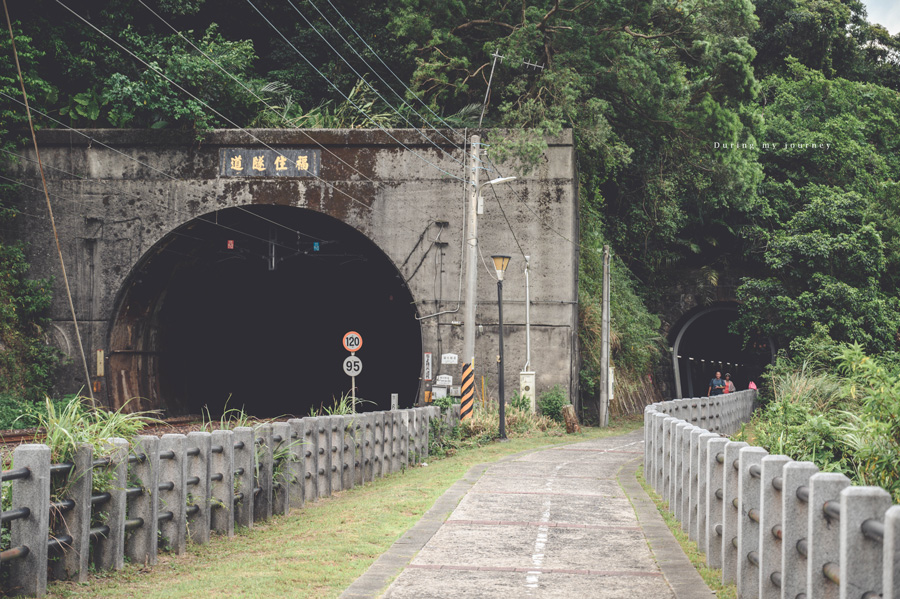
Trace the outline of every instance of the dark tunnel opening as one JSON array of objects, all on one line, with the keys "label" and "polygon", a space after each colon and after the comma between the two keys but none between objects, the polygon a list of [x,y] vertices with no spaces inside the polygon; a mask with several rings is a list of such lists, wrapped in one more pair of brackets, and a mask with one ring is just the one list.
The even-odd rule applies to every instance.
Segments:
[{"label": "dark tunnel opening", "polygon": [[737,306],[729,305],[704,309],[686,318],[680,326],[674,328],[677,334],[673,342],[673,349],[677,366],[676,379],[680,384],[681,397],[698,397],[707,395],[709,382],[718,370],[723,376],[729,372],[737,390],[747,389],[751,380],[759,385],[761,373],[773,358],[773,348],[768,337],[758,337],[751,339],[746,343],[744,338],[729,331],[730,326],[738,317]]},{"label": "dark tunnel opening", "polygon": [[162,408],[170,415],[201,412],[206,407],[214,419],[227,408],[242,408],[255,417],[272,417],[287,414],[301,416],[350,392],[351,381],[341,367],[349,353],[342,346],[342,336],[351,329],[360,333],[364,344],[357,354],[364,366],[356,381],[360,411],[390,409],[391,393],[398,393],[401,408],[413,405],[418,393],[422,351],[421,331],[412,294],[393,263],[369,238],[336,219],[310,210],[280,206],[254,206],[227,209],[195,219],[169,234],[143,259],[121,292],[110,336],[110,401],[115,408],[134,396],[144,398],[130,409]]}]

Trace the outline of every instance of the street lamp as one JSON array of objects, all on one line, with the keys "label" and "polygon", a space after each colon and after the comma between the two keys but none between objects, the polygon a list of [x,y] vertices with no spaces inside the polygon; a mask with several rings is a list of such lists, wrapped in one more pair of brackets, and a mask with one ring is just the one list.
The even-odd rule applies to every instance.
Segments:
[{"label": "street lamp", "polygon": [[509,182],[517,179],[516,175],[507,177],[501,177],[493,179],[481,184],[477,188],[477,214],[480,215],[484,214],[484,200],[481,191],[486,186]]},{"label": "street lamp", "polygon": [[492,258],[496,270],[498,281],[498,301],[499,323],[499,356],[498,360],[499,382],[499,439],[502,441],[507,440],[505,425],[505,400],[504,377],[503,350],[503,323],[502,300],[502,284],[505,272],[511,258],[506,255],[493,255]]}]

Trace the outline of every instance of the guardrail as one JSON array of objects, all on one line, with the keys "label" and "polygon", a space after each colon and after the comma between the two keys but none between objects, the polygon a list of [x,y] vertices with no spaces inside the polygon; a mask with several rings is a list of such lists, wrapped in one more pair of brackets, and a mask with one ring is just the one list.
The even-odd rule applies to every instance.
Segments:
[{"label": "guardrail", "polygon": [[881,487],[853,486],[844,474],[820,472],[812,462],[797,462],[784,455],[769,455],[766,449],[728,440],[724,435],[734,433],[752,414],[757,391],[745,391],[713,397],[668,401],[646,407],[644,425],[645,448],[644,465],[647,482],[669,503],[669,510],[681,521],[683,528],[706,554],[709,567],[721,568],[723,581],[736,583],[740,599],[876,599],[900,599],[900,506],[892,505],[891,495]]},{"label": "guardrail", "polygon": [[[183,554],[189,541],[200,544],[209,542],[211,531],[232,537],[236,527],[252,528],[253,524],[307,503],[396,472],[427,457],[430,422],[439,417],[452,426],[458,419],[458,410],[442,415],[437,406],[404,410],[296,419],[249,428],[157,436],[139,436],[132,440],[110,439],[111,455],[95,460],[91,445],[80,446],[71,464],[51,464],[50,448],[41,444],[20,445],[13,453],[13,468],[0,474],[2,482],[11,481],[12,509],[0,513],[1,521],[10,525],[11,546],[0,553],[0,564],[8,576],[4,592],[11,595],[42,596],[46,591],[48,579],[87,580],[90,558],[98,571],[122,569],[126,557],[134,563],[155,565],[160,548]],[[102,492],[94,493],[94,480],[102,481]]]}]

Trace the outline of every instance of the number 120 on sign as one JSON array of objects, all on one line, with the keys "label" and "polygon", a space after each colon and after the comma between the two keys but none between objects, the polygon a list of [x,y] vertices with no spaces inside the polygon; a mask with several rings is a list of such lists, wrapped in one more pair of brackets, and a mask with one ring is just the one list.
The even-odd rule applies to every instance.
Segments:
[{"label": "number 120 on sign", "polygon": [[361,373],[362,369],[362,363],[361,359],[355,356],[349,356],[344,360],[343,365],[343,369],[345,373],[349,376],[357,376]]}]

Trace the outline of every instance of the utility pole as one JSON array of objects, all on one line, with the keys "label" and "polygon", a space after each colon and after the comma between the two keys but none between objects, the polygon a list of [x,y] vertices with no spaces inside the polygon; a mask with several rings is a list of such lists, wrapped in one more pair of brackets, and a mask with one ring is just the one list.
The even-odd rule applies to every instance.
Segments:
[{"label": "utility pole", "polygon": [[475,348],[476,293],[477,273],[477,203],[479,191],[479,169],[480,136],[473,135],[470,142],[469,169],[471,176],[471,182],[466,229],[467,233],[466,242],[466,292],[465,299],[463,360],[474,366]]},{"label": "utility pole", "polygon": [[610,259],[609,246],[604,244],[603,253],[603,273],[602,296],[602,306],[600,383],[598,413],[600,427],[607,427],[609,420],[609,368],[610,358],[609,354],[610,332]]}]

